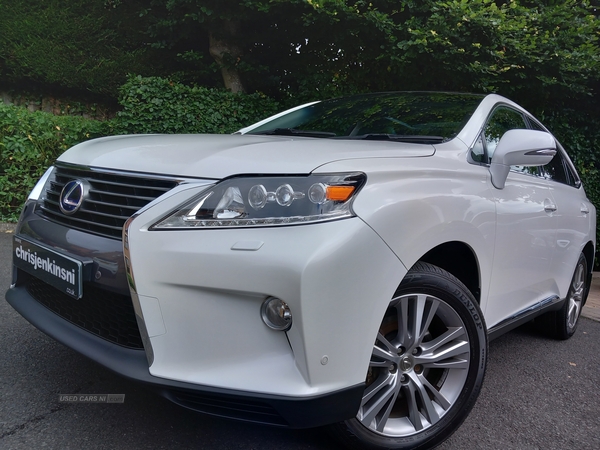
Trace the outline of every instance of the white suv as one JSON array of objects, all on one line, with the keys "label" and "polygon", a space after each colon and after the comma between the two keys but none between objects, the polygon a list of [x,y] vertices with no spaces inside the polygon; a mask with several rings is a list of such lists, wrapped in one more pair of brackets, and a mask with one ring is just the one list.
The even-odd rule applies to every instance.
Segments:
[{"label": "white suv", "polygon": [[486,368],[488,340],[534,318],[553,335],[564,340],[573,334],[589,288],[595,251],[596,215],[571,161],[555,138],[524,109],[501,96],[413,92],[372,94],[312,103],[279,114],[231,135],[151,135],[107,137],[82,143],[65,152],[34,188],[24,208],[15,236],[13,284],[5,297],[11,305],[40,330],[116,372],[145,383],[178,404],[210,414],[281,426],[306,427],[332,424],[332,430],[348,444],[377,448],[428,448],[448,437],[467,416],[479,393]]}]

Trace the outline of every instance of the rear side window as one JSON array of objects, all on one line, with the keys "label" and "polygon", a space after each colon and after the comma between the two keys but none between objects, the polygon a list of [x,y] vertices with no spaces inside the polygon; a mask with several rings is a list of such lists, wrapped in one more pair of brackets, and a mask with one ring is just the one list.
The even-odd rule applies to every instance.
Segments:
[{"label": "rear side window", "polygon": [[581,184],[579,178],[567,160],[561,148],[558,148],[556,154],[549,164],[543,167],[543,173],[544,177],[551,180],[578,188]]}]

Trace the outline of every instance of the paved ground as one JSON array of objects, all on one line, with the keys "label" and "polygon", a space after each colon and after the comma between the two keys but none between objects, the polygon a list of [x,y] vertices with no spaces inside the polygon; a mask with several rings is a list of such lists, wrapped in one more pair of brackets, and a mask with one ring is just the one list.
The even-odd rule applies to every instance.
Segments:
[{"label": "paved ground", "polygon": [[600,272],[595,272],[592,279],[592,284],[588,298],[587,303],[584,307],[582,311],[582,315],[591,319],[598,321],[600,321]]},{"label": "paved ground", "polygon": [[[49,338],[26,322],[4,300],[0,303],[0,449],[24,450],[42,448],[62,450],[88,448],[103,450],[171,449],[222,450],[341,450],[322,430],[283,430],[217,419],[190,412],[171,403],[133,383],[115,375]],[[560,450],[571,448],[582,450],[600,450],[597,419],[600,415],[600,364],[600,322],[582,318],[575,336],[567,341],[555,341],[544,336],[528,325],[508,333],[491,343],[486,378],[479,400],[463,425],[439,450]],[[66,404],[58,401],[60,394],[118,393],[126,395],[124,404]],[[10,281],[12,234],[0,224],[0,292],[4,292]],[[598,311],[600,304],[600,272],[585,315]]]}]

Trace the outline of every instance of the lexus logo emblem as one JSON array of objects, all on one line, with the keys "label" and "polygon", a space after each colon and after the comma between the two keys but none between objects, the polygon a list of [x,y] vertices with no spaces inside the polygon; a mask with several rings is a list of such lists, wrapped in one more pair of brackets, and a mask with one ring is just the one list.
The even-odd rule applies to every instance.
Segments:
[{"label": "lexus logo emblem", "polygon": [[85,182],[81,180],[74,180],[67,183],[63,188],[60,195],[59,205],[60,209],[64,214],[71,215],[78,211],[82,204],[87,193],[87,186]]},{"label": "lexus logo emblem", "polygon": [[401,371],[406,372],[408,372],[413,367],[413,363],[412,358],[408,357],[404,357],[406,358],[401,359],[399,364]]}]

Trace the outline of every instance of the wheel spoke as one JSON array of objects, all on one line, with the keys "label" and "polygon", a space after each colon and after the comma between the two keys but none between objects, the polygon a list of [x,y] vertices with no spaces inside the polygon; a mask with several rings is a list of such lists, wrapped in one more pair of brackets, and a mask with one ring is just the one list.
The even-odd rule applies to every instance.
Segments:
[{"label": "wheel spoke", "polygon": [[378,333],[377,340],[378,341],[382,343],[387,348],[387,352],[391,354],[395,354],[397,351],[397,347],[392,343],[385,338],[382,333]]},{"label": "wheel spoke", "polygon": [[570,326],[574,326],[575,322],[576,322],[579,315],[580,304],[576,301],[572,299],[569,302],[568,318]]},{"label": "wheel spoke", "polygon": [[399,346],[403,346],[406,348],[410,348],[420,344],[432,321],[436,314],[439,303],[423,293],[415,296],[409,296],[402,298],[397,306],[398,336],[394,342]]},{"label": "wheel spoke", "polygon": [[397,343],[398,347],[402,346],[406,348],[412,345],[413,340],[410,334],[408,319],[409,321],[408,313],[409,307],[408,302],[408,298],[403,298],[399,303],[399,309],[397,305],[398,335],[395,341]]},{"label": "wheel spoke", "polygon": [[382,367],[380,368],[388,367],[394,363],[394,355],[376,345],[374,345],[372,354],[372,358],[369,364],[370,367]]},{"label": "wheel spoke", "polygon": [[447,331],[436,338],[430,341],[421,343],[421,347],[424,353],[435,353],[440,348],[444,346],[454,340],[456,340],[465,336],[465,331],[463,327],[449,327]]},{"label": "wheel spoke", "polygon": [[584,266],[580,263],[576,269],[571,285],[567,314],[567,323],[569,327],[574,328],[579,316],[583,299],[585,286],[585,279]]},{"label": "wheel spoke", "polygon": [[573,278],[572,286],[574,291],[578,291],[579,287],[583,285],[584,279],[584,270],[583,265],[579,264],[576,270],[576,273]]},{"label": "wheel spoke", "polygon": [[[425,378],[413,373],[410,378],[410,382],[407,384],[412,397],[415,398],[409,404],[409,408],[413,406],[418,408],[419,403],[421,405],[421,409],[409,414],[412,417],[419,417],[418,423],[422,426],[422,422],[420,419],[420,413],[428,420],[431,425],[435,424],[440,418],[439,414],[428,394],[426,386],[422,382]],[[431,386],[427,381],[427,385],[433,390]],[[412,425],[416,425],[414,421]]]},{"label": "wheel spoke", "polygon": [[441,406],[445,410],[450,408],[451,404],[444,395],[443,395],[433,386],[431,384],[422,374],[416,375],[420,381],[427,390],[433,395],[434,399],[433,400]]},{"label": "wheel spoke", "polygon": [[[390,413],[397,398],[399,390],[397,383],[397,376],[390,374],[381,378],[367,388],[364,395],[358,417],[366,426],[372,426],[375,420],[374,428],[379,431],[383,430],[389,418]],[[370,388],[377,384],[372,390]]]},{"label": "wheel spoke", "polygon": [[383,389],[389,386],[394,386],[396,381],[395,378],[396,378],[395,374],[390,373],[386,371],[381,375],[371,384],[365,389],[362,400],[361,405],[365,405],[367,403],[377,395]]},{"label": "wheel spoke", "polygon": [[582,265],[578,266],[576,275],[574,277],[572,285],[573,292],[572,296],[577,298],[578,300],[582,299],[584,283],[583,270]]},{"label": "wheel spoke", "polygon": [[426,333],[434,317],[437,310],[438,304],[424,295],[419,295],[416,300],[413,313],[413,331],[415,338],[415,344],[420,344],[424,334]]},{"label": "wheel spoke", "polygon": [[420,414],[418,408],[417,400],[416,395],[416,389],[410,382],[404,389],[407,400],[408,412],[409,412],[408,417],[416,431],[419,431],[423,429],[423,425]]},{"label": "wheel spoke", "polygon": [[468,359],[458,358],[450,358],[452,359],[447,359],[443,361],[433,362],[426,362],[422,363],[423,367],[427,368],[444,369],[469,369],[469,363]]},{"label": "wheel spoke", "polygon": [[468,358],[470,349],[467,341],[455,339],[443,346],[435,346],[433,351],[425,351],[415,359],[415,364],[421,364],[425,367],[434,368],[444,368],[453,369],[468,368]]},{"label": "wheel spoke", "polygon": [[572,298],[573,298],[577,301],[581,301],[583,298],[584,287],[584,283],[581,279],[578,283],[574,284],[573,289]]}]

